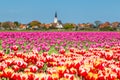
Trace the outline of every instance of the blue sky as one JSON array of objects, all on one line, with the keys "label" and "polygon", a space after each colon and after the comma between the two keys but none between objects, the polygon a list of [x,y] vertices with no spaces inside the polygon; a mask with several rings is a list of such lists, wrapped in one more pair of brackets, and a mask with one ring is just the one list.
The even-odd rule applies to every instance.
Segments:
[{"label": "blue sky", "polygon": [[76,23],[83,23],[92,22],[92,23],[97,20],[99,20],[103,22],[107,21],[111,22],[118,21],[120,22],[120,0],[0,0],[0,22],[9,21],[17,21],[23,23],[28,23],[33,20],[37,20],[43,23],[49,23],[53,22],[53,18],[56,10],[58,14],[58,19],[62,20],[63,23],[71,22]]}]

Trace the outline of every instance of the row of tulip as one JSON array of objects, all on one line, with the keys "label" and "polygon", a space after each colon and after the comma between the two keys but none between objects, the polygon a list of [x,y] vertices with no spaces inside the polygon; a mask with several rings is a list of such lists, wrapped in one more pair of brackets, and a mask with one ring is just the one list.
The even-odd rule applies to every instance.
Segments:
[{"label": "row of tulip", "polygon": [[9,54],[6,54],[2,51],[0,51],[0,78],[6,78],[10,80],[84,80],[120,80],[120,46],[117,46],[109,48],[110,47],[102,48],[89,48],[88,50],[82,49],[84,50],[80,50],[76,48],[69,48],[69,52],[64,49],[65,48],[60,49],[58,54],[54,54],[49,55],[48,52],[44,52],[41,54],[37,54],[39,53],[35,50],[31,50],[33,51],[27,53],[21,52],[18,51],[18,47],[16,46],[11,49],[15,50]]},{"label": "row of tulip", "polygon": [[44,52],[48,51],[49,52],[52,47],[54,51],[58,51],[59,49],[64,48],[69,49],[70,47],[74,47],[79,49],[90,48],[94,48],[110,46],[110,47],[116,45],[120,45],[120,35],[119,37],[120,33],[118,32],[0,32],[0,45],[1,43],[0,49],[4,50],[6,52],[10,50],[11,50],[12,46],[15,45],[19,46],[19,50],[26,52],[28,52],[32,50],[34,48],[36,48],[38,52],[41,52],[39,53],[46,51]]},{"label": "row of tulip", "polygon": [[[0,79],[5,78],[9,80],[60,80],[120,80],[120,33],[118,32],[33,32],[0,32]],[[52,53],[50,56],[49,52],[51,51],[51,48],[54,48]],[[9,51],[8,54],[6,54],[6,51]]]}]

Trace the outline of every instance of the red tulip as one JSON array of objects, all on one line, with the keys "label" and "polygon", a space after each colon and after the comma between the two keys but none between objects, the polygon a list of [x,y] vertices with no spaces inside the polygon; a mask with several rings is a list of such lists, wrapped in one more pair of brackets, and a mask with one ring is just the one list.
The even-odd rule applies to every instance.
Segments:
[{"label": "red tulip", "polygon": [[27,67],[27,63],[21,60],[17,61],[19,60],[15,60],[14,63],[16,65],[22,68],[26,68]]},{"label": "red tulip", "polygon": [[31,72],[35,72],[33,73],[37,72],[38,68],[37,66],[31,66],[33,65],[29,66]]},{"label": "red tulip", "polygon": [[113,53],[107,52],[105,54],[105,59],[108,60],[112,60],[113,58]]},{"label": "red tulip", "polygon": [[59,66],[57,67],[57,71],[58,73],[60,78],[63,77],[64,74],[66,70],[66,67],[64,66]]},{"label": "red tulip", "polygon": [[47,60],[45,61],[50,62],[54,61],[52,56],[48,56],[47,54],[46,59]]},{"label": "red tulip", "polygon": [[95,61],[97,62],[93,63],[93,66],[98,69],[103,70],[104,68],[104,63],[103,63],[99,61]]},{"label": "red tulip", "polygon": [[[46,80],[46,78],[44,77],[42,77],[41,80]],[[36,79],[39,80],[39,79],[40,78]]]},{"label": "red tulip", "polygon": [[35,78],[35,74],[33,73],[28,73],[28,80],[34,80]]},{"label": "red tulip", "polygon": [[110,48],[110,46],[109,45],[105,45],[105,48]]},{"label": "red tulip", "polygon": [[114,73],[110,74],[109,75],[109,76],[105,77],[109,80],[116,80],[117,79],[117,75]]},{"label": "red tulip", "polygon": [[106,52],[109,52],[111,50],[109,49],[105,49]]},{"label": "red tulip", "polygon": [[22,68],[26,68],[28,64],[25,62],[24,61],[21,67]]},{"label": "red tulip", "polygon": [[64,77],[69,80],[74,80],[74,75],[66,73],[65,72]]},{"label": "red tulip", "polygon": [[10,66],[13,62],[13,60],[12,59],[8,59],[6,61],[5,59],[5,63],[8,65],[6,66]]},{"label": "red tulip", "polygon": [[48,53],[47,52],[43,52],[42,54],[45,58],[46,57]]},{"label": "red tulip", "polygon": [[60,61],[59,60],[57,65],[59,66],[63,66],[65,63],[66,62]]},{"label": "red tulip", "polygon": [[20,73],[20,78],[17,80],[28,80],[28,74],[24,73]]},{"label": "red tulip", "polygon": [[76,53],[79,54],[83,55],[87,52],[84,50],[77,50]]},{"label": "red tulip", "polygon": [[23,52],[22,54],[22,52],[17,52],[16,55],[18,57],[22,57]]},{"label": "red tulip", "polygon": [[70,48],[69,51],[73,53],[74,53],[74,48]]},{"label": "red tulip", "polygon": [[46,80],[53,80],[53,79],[49,74],[46,78]]},{"label": "red tulip", "polygon": [[13,73],[11,77],[11,79],[16,80],[16,79],[20,80],[20,74],[18,73]]},{"label": "red tulip", "polygon": [[47,73],[53,75],[51,74],[56,74],[57,72],[55,68],[47,68]]},{"label": "red tulip", "polygon": [[7,68],[3,70],[3,77],[10,78],[11,78],[11,77],[14,72],[11,68]]},{"label": "red tulip", "polygon": [[0,79],[2,77],[3,73],[4,72],[0,71]]},{"label": "red tulip", "polygon": [[76,69],[72,67],[71,69],[70,67],[70,74],[77,74],[77,70]]},{"label": "red tulip", "polygon": [[18,65],[13,65],[12,68],[16,73],[19,69],[20,71],[20,67],[16,66]]},{"label": "red tulip", "polygon": [[71,60],[71,62],[69,61],[67,62],[66,62],[65,66],[68,68],[72,68],[74,66],[74,62],[73,64]]},{"label": "red tulip", "polygon": [[120,70],[117,74],[119,79],[120,79]]},{"label": "red tulip", "polygon": [[82,68],[79,68],[79,75],[84,76],[82,77],[86,77],[88,73],[86,69]]},{"label": "red tulip", "polygon": [[80,65],[81,65],[80,62],[78,62],[74,64],[74,67],[77,69],[79,69]]},{"label": "red tulip", "polygon": [[40,61],[38,61],[37,60],[36,65],[38,68],[42,68],[44,65],[44,63]]},{"label": "red tulip", "polygon": [[99,71],[98,74],[98,80],[105,80],[104,76],[106,76],[101,72],[103,71]]},{"label": "red tulip", "polygon": [[65,54],[65,49],[60,49],[59,52],[61,54]]},{"label": "red tulip", "polygon": [[13,47],[12,45],[12,50],[17,51],[18,50],[18,46],[14,45]]},{"label": "red tulip", "polygon": [[4,52],[0,50],[0,57],[4,56]]},{"label": "red tulip", "polygon": [[6,64],[3,62],[1,62],[0,65],[0,71],[2,71],[9,66],[6,65],[8,64]]}]

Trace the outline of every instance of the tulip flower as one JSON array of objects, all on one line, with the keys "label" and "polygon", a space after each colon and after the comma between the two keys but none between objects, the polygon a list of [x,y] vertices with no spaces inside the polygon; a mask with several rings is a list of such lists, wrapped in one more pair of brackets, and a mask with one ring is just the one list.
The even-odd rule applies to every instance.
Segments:
[{"label": "tulip flower", "polygon": [[20,67],[16,65],[14,65],[13,64],[12,68],[16,73],[19,69],[20,71]]},{"label": "tulip flower", "polygon": [[43,52],[42,54],[45,58],[46,57],[48,53],[47,52]]},{"label": "tulip flower", "polygon": [[65,49],[60,49],[59,52],[61,54],[65,54]]},{"label": "tulip flower", "polygon": [[3,71],[3,77],[10,78],[11,78],[11,77],[14,72],[11,68],[5,68]]},{"label": "tulip flower", "polygon": [[22,57],[22,52],[17,52],[16,55],[18,57]]},{"label": "tulip flower", "polygon": [[35,78],[35,74],[33,73],[28,73],[28,80],[34,80]]},{"label": "tulip flower", "polygon": [[44,63],[40,61],[38,61],[37,60],[36,65],[38,68],[42,68],[44,65]]},{"label": "tulip flower", "polygon": [[99,71],[98,74],[98,80],[105,80],[105,76],[102,71]]},{"label": "tulip flower", "polygon": [[3,62],[1,62],[0,65],[0,70],[3,71],[6,67],[7,69],[7,64],[6,64]]},{"label": "tulip flower", "polygon": [[16,51],[18,50],[18,46],[14,45],[15,46],[12,46],[11,50]]},{"label": "tulip flower", "polygon": [[69,48],[70,52],[74,53],[74,48],[70,48],[70,50]]},{"label": "tulip flower", "polygon": [[6,61],[5,59],[5,63],[8,65],[6,66],[10,66],[13,62],[13,60],[12,59],[8,59]]},{"label": "tulip flower", "polygon": [[117,77],[116,73],[111,73],[113,74],[109,74],[106,78],[109,80],[113,80],[117,79]]},{"label": "tulip flower", "polygon": [[11,77],[11,79],[16,80],[14,79],[19,79],[20,80],[20,74],[18,73],[13,73]]},{"label": "tulip flower", "polygon": [[70,67],[70,74],[77,74],[77,69],[76,69],[72,67],[71,69]]},{"label": "tulip flower", "polygon": [[105,54],[105,58],[106,60],[110,60],[113,59],[113,53],[111,52],[106,52]]},{"label": "tulip flower", "polygon": [[65,72],[64,77],[69,80],[74,80],[74,75],[66,73]]},{"label": "tulip flower", "polygon": [[2,77],[3,73],[4,72],[0,71],[0,79]]},{"label": "tulip flower", "polygon": [[65,73],[66,67],[64,66],[59,66],[57,67],[57,71],[58,73],[60,78],[63,77],[64,73]]},{"label": "tulip flower", "polygon": [[0,50],[0,57],[4,56],[4,52]]},{"label": "tulip flower", "polygon": [[[108,33],[104,32],[99,33],[97,32],[91,32],[93,33],[85,32],[80,33],[78,32],[65,32],[67,33],[61,32],[56,32],[52,33],[46,32],[45,33],[39,32],[35,33],[27,32],[29,33],[24,32],[24,34],[19,32],[13,33],[7,33],[5,32],[4,34],[0,33],[0,37],[2,42],[1,44],[2,46],[2,50],[0,50],[0,78],[4,77],[10,80],[17,80],[15,79],[22,80],[80,80],[82,76],[85,80],[119,80],[120,78],[120,59],[119,55],[120,51],[120,42],[118,33],[114,32],[113,33],[109,32]],[[51,50],[51,47],[56,49],[56,52],[61,53],[59,54],[51,53],[51,55],[48,55],[48,51],[49,47]],[[9,54],[5,54],[3,50],[3,46],[5,50],[10,50],[10,49],[15,52],[10,52]],[[37,49],[39,48],[44,52],[41,54],[39,54]],[[14,33],[14,38],[10,38],[12,34],[13,35]],[[113,39],[112,35],[113,36],[115,37]],[[18,51],[18,47],[19,45],[19,49]],[[47,50],[47,52],[43,51]],[[37,35],[37,36],[34,35],[38,34]],[[24,48],[21,47],[24,46]],[[87,49],[84,48],[87,47]],[[101,36],[98,35],[103,35]],[[88,36],[93,36],[91,37]]]},{"label": "tulip flower", "polygon": [[28,80],[28,75],[25,73],[20,73],[19,77],[20,76],[19,78],[18,76],[18,80]]},{"label": "tulip flower", "polygon": [[30,71],[35,73],[36,71],[37,73],[38,67],[36,66],[31,65],[27,67],[30,68]]},{"label": "tulip flower", "polygon": [[119,79],[120,77],[120,71],[117,73],[118,77]]}]

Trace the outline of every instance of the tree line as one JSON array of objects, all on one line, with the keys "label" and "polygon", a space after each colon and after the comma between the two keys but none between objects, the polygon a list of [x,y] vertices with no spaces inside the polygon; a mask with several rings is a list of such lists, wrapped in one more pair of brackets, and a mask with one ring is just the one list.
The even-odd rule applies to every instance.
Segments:
[{"label": "tree line", "polygon": [[[111,22],[113,23],[107,22],[96,21],[93,23],[81,23],[77,24],[73,23],[66,23],[62,24],[63,28],[60,29],[69,30],[73,30],[77,31],[82,30],[88,30],[88,31],[92,30],[107,31],[114,31],[118,30],[119,32],[120,28],[120,22]],[[32,21],[27,24],[23,24],[17,21],[11,22],[12,21],[0,22],[0,30],[46,30],[55,29],[59,29],[55,26],[57,26],[57,23],[42,23],[39,21],[36,20]]]}]

